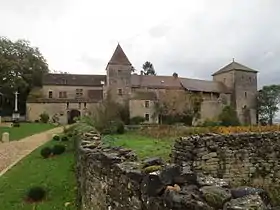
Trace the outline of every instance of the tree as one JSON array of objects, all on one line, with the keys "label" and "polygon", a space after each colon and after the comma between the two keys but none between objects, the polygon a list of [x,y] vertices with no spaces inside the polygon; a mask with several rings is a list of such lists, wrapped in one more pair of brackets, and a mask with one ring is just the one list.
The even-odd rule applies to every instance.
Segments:
[{"label": "tree", "polygon": [[154,67],[152,63],[148,61],[146,61],[143,65],[142,67],[144,71],[144,75],[156,75],[156,73]]},{"label": "tree", "polygon": [[237,114],[235,110],[232,106],[225,106],[222,111],[218,118],[222,126],[236,126],[240,125],[239,118],[238,120]]},{"label": "tree", "polygon": [[279,109],[280,99],[280,85],[271,85],[269,86],[265,86],[260,90],[259,90],[257,99],[258,111],[258,115],[259,121],[263,124],[267,124],[271,125],[273,124],[273,120],[276,114]]},{"label": "tree", "polygon": [[20,92],[19,98],[21,111],[25,110],[26,99],[30,91],[33,87],[37,87],[42,85],[42,75],[49,71],[47,63],[45,59],[40,52],[38,48],[30,46],[29,42],[25,40],[18,40],[14,42],[4,37],[0,37],[0,83],[1,85],[0,90],[4,95],[5,99],[6,99],[3,105],[5,109],[13,109],[14,93],[16,91]]},{"label": "tree", "polygon": [[171,90],[167,90],[164,92],[160,92],[159,95],[158,100],[155,104],[155,108],[154,117],[159,115],[160,120],[164,121],[168,121],[170,123],[179,122],[183,122],[186,124],[191,125],[193,121],[199,118],[200,116],[200,109],[202,101],[202,99],[201,95],[185,91]]}]

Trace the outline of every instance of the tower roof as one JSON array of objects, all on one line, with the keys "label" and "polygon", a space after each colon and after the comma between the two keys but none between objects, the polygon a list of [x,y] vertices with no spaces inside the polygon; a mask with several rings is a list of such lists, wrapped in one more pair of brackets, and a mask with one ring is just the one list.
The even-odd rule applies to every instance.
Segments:
[{"label": "tower roof", "polygon": [[130,61],[128,59],[121,46],[118,44],[109,62],[108,63],[108,64],[123,65],[131,65]]},{"label": "tower roof", "polygon": [[213,74],[211,75],[213,76],[223,73],[224,73],[234,70],[246,71],[247,72],[258,73],[258,71],[252,69],[233,60],[231,63],[225,66]]}]

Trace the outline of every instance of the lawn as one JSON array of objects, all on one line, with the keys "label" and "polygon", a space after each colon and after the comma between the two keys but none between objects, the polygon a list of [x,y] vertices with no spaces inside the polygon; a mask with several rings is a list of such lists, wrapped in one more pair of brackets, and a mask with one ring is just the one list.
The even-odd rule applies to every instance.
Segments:
[{"label": "lawn", "polygon": [[[28,189],[33,186],[43,186],[47,191],[47,195],[46,200],[40,203],[37,203],[36,210],[72,210],[76,209],[74,205],[75,199],[75,188],[76,186],[74,170],[74,155],[72,149],[72,142],[64,143],[67,147],[66,152],[58,156],[52,157],[47,159],[43,159],[40,154],[40,148],[35,151],[21,161],[14,167],[0,178],[0,209],[11,210],[32,210],[34,206],[31,204],[24,201],[25,194]],[[53,141],[46,144],[46,145],[51,146],[58,143]],[[71,202],[70,206],[65,207],[65,203]]]},{"label": "lawn", "polygon": [[154,157],[156,156],[161,157],[166,160],[169,160],[169,156],[171,152],[171,149],[174,143],[174,141],[170,139],[155,139],[150,137],[142,136],[138,134],[131,132],[130,132],[120,135],[114,135],[112,136],[114,140],[112,142],[114,145],[121,146],[132,149],[135,151],[140,159],[144,159],[150,157]]},{"label": "lawn", "polygon": [[1,137],[3,132],[9,132],[10,134],[10,141],[15,140],[19,140],[19,139],[27,137],[31,135],[45,131],[51,129],[55,127],[55,125],[46,123],[22,123],[21,122],[20,127],[0,127],[0,131]]}]

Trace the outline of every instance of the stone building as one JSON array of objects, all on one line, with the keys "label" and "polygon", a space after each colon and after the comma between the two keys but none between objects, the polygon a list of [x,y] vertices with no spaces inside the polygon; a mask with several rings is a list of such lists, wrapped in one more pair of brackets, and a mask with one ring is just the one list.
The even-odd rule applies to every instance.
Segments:
[{"label": "stone building", "polygon": [[109,88],[113,94],[114,100],[121,102],[128,102],[129,105],[130,117],[142,116],[150,123],[158,123],[158,118],[154,116],[154,106],[160,94],[170,90],[177,91],[188,91],[201,94],[203,99],[201,106],[200,122],[209,119],[215,119],[220,113],[223,107],[227,104],[231,104],[236,110],[241,123],[256,124],[256,105],[257,83],[257,71],[256,71],[234,61],[213,74],[213,81],[186,78],[182,78],[175,73],[171,76],[163,76],[145,75],[142,73],[139,75],[133,73],[133,67],[120,45],[118,45],[106,67],[106,75],[54,74],[51,73],[44,76],[42,89],[32,91],[27,103],[27,119],[31,121],[38,120],[41,113],[46,112],[52,117],[58,117],[61,123],[71,123],[76,116],[90,115],[94,111],[94,107],[105,98]]}]

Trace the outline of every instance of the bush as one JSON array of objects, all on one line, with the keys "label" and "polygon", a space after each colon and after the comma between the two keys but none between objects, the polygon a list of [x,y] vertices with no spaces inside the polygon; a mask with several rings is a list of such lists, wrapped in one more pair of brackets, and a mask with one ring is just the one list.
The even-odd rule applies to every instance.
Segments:
[{"label": "bush", "polygon": [[61,141],[68,141],[70,139],[66,136],[63,136],[61,139]]},{"label": "bush", "polygon": [[44,158],[48,158],[52,153],[52,149],[48,147],[44,147],[41,151],[41,156]]},{"label": "bush", "polygon": [[48,114],[44,112],[44,114],[43,112],[40,116],[40,121],[43,123],[48,123],[49,119],[50,118]]},{"label": "bush", "polygon": [[207,119],[202,123],[202,127],[213,127],[220,126],[221,123],[220,122]]},{"label": "bush", "polygon": [[27,193],[27,198],[29,201],[36,202],[41,201],[45,198],[46,194],[46,191],[41,187],[33,187],[29,189]]},{"label": "bush", "polygon": [[219,116],[219,121],[220,121],[222,126],[236,126],[240,125],[239,118],[238,120],[237,114],[234,108],[230,106],[225,106],[222,111],[222,112]]},{"label": "bush", "polygon": [[121,121],[119,122],[117,122],[117,128],[116,133],[121,134],[123,134],[125,131],[125,126],[123,122]]},{"label": "bush", "polygon": [[140,116],[137,116],[130,119],[130,124],[133,125],[138,125],[144,122],[145,122],[145,118]]},{"label": "bush", "polygon": [[65,152],[66,149],[64,145],[54,145],[52,149],[52,153],[55,155],[59,155]]},{"label": "bush", "polygon": [[60,141],[60,136],[56,135],[54,137],[53,135],[53,140],[56,141]]},{"label": "bush", "polygon": [[19,122],[15,122],[11,125],[14,127],[20,127],[20,123]]}]

